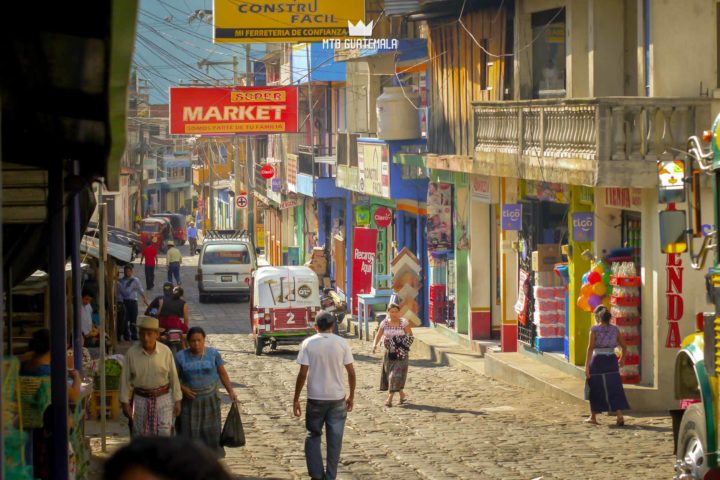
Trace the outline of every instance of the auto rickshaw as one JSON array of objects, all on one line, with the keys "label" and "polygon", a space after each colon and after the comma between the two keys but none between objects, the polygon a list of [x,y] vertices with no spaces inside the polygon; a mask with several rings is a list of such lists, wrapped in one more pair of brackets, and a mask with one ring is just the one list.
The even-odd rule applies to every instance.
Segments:
[{"label": "auto rickshaw", "polygon": [[261,355],[266,343],[274,350],[281,344],[299,344],[306,338],[315,334],[314,325],[315,315],[321,310],[318,274],[304,266],[267,266],[256,269],[253,273],[250,294],[250,310],[251,328],[254,339],[256,355]]},{"label": "auto rickshaw", "polygon": [[160,218],[148,217],[140,221],[140,240],[143,246],[145,246],[149,240],[158,245],[161,252],[165,252],[167,249],[167,241],[173,240],[171,226],[169,220],[165,218]]}]

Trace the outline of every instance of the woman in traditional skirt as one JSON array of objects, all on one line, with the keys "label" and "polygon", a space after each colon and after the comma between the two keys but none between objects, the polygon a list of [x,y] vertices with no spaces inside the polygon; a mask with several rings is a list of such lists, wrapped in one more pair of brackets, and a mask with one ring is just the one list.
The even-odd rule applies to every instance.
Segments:
[{"label": "woman in traditional skirt", "polygon": [[221,458],[225,455],[224,449],[220,444],[221,422],[220,399],[218,389],[219,381],[223,384],[232,401],[236,402],[237,398],[224,365],[225,363],[217,349],[205,346],[206,333],[201,327],[191,327],[187,334],[188,348],[177,353],[176,358],[177,368],[183,394],[181,414],[177,422],[177,428],[178,434],[200,441],[209,447]]},{"label": "woman in traditional skirt", "polygon": [[[591,415],[585,422],[597,425],[596,414],[604,412],[615,412],[617,417],[616,422],[617,426],[624,426],[623,410],[629,410],[629,407],[620,378],[619,368],[623,366],[627,348],[621,333],[617,327],[610,324],[611,314],[605,306],[600,305],[594,311],[596,323],[591,329],[585,367],[586,380],[586,398],[590,403]],[[619,345],[621,349],[621,355],[619,361],[615,353],[615,348]]]},{"label": "woman in traditional skirt", "polygon": [[409,350],[413,340],[412,332],[409,322],[400,316],[400,306],[394,303],[389,303],[387,311],[387,318],[381,322],[374,341],[373,350],[374,354],[381,338],[386,349],[383,361],[381,374],[380,391],[390,391],[385,406],[392,407],[393,395],[399,391],[401,405],[408,401],[404,389],[408,371],[408,358]]}]

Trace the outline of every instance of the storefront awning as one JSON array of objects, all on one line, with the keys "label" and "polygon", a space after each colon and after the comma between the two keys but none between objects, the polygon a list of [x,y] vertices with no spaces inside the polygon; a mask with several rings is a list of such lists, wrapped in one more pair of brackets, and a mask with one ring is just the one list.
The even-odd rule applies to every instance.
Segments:
[{"label": "storefront awning", "polygon": [[[111,237],[108,237],[107,248],[107,252],[109,256],[122,263],[130,263],[133,259],[133,248],[129,245],[120,243],[112,240]],[[90,255],[95,258],[100,258],[99,251],[99,237],[86,235],[82,237],[80,245],[80,253]]]}]

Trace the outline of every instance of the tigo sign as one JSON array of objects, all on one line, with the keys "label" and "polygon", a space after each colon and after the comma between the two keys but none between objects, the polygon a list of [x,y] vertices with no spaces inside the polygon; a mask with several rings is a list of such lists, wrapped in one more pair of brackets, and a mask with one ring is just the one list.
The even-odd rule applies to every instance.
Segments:
[{"label": "tigo sign", "polygon": [[572,214],[572,235],[574,241],[583,242],[587,242],[594,241],[594,214],[591,212],[581,212]]},{"label": "tigo sign", "polygon": [[171,87],[170,92],[170,134],[221,134],[244,133],[297,133],[298,125],[297,109],[298,99],[296,87]]},{"label": "tigo sign", "polygon": [[508,231],[518,231],[522,229],[522,204],[506,204],[502,206],[502,219],[501,221],[502,229]]},{"label": "tigo sign", "polygon": [[353,34],[349,32],[351,24],[354,31],[360,26],[364,26],[365,10],[365,0],[266,0],[262,2],[229,0],[214,0],[214,42],[218,43],[237,42],[241,43],[256,42],[317,42],[330,38],[343,38]]}]

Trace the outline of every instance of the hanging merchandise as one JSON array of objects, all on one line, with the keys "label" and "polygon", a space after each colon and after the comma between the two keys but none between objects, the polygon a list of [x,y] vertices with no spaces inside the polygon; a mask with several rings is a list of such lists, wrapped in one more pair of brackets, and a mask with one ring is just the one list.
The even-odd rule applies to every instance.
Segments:
[{"label": "hanging merchandise", "polygon": [[601,304],[609,306],[608,295],[612,292],[612,287],[610,283],[609,266],[601,261],[594,264],[590,270],[582,278],[581,295],[577,298],[576,305],[583,310],[587,312],[591,312]]},{"label": "hanging merchandise", "polygon": [[450,251],[453,247],[453,222],[452,207],[453,185],[448,183],[436,183],[432,182],[428,184],[427,205],[427,214],[426,232],[427,236],[428,250],[433,251]]},{"label": "hanging merchandise", "polygon": [[640,382],[640,346],[641,334],[640,326],[641,320],[639,308],[641,302],[640,295],[641,278],[637,274],[634,262],[615,262],[612,266],[611,284],[614,286],[611,298],[611,314],[613,318],[613,322],[618,328],[624,339],[627,346],[627,351],[624,364],[620,371],[622,382],[628,384],[635,384]]}]

